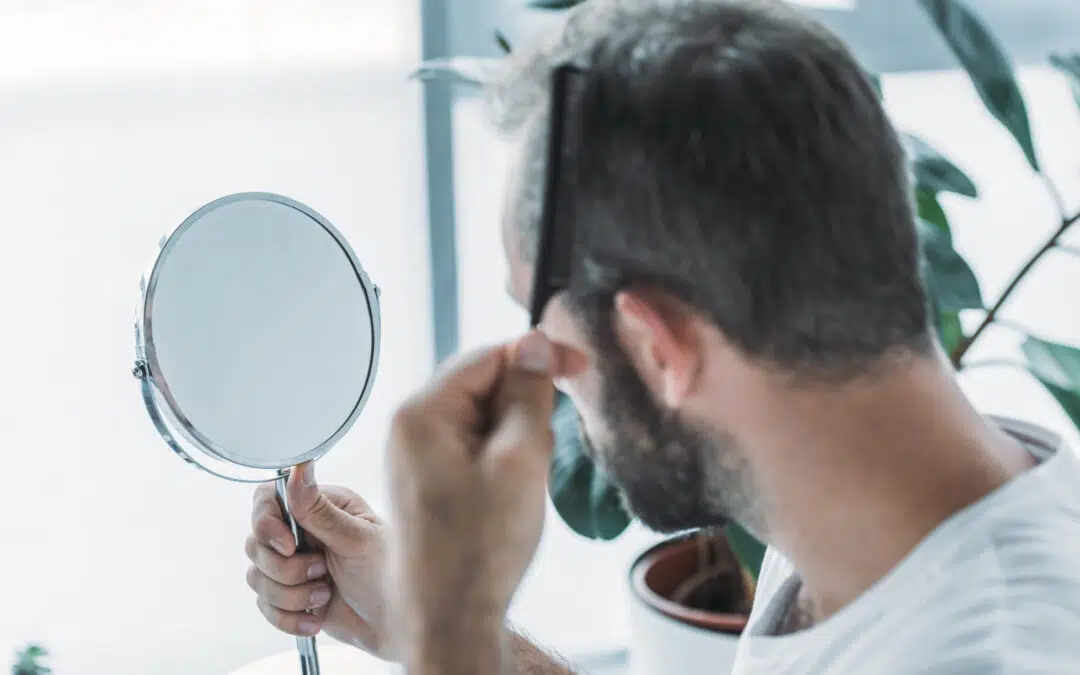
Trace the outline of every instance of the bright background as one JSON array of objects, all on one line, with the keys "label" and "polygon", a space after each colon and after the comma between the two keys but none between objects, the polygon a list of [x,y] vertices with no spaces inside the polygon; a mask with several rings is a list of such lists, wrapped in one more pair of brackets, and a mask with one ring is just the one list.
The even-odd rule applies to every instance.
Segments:
[{"label": "bright background", "polygon": [[[383,292],[383,356],[376,391],[355,430],[318,466],[321,481],[348,484],[379,507],[386,503],[379,455],[392,407],[427,378],[433,362],[422,105],[419,86],[405,78],[421,55],[419,4],[400,0],[90,1],[71,4],[41,1],[0,3],[0,312],[0,446],[6,470],[0,508],[0,669],[14,648],[35,640],[50,646],[57,675],[224,673],[293,644],[264,623],[243,580],[251,488],[221,482],[184,465],[167,451],[148,422],[131,375],[133,311],[138,281],[159,237],[206,201],[231,191],[279,191],[314,206],[342,230]],[[965,169],[982,189],[980,202],[946,198],[960,250],[971,259],[990,298],[1055,225],[1053,208],[1010,140],[984,113],[971,87],[957,72],[923,72],[886,78],[886,97],[900,127],[920,133]],[[617,648],[625,644],[625,566],[653,537],[637,530],[610,545],[583,541],[552,516],[537,560],[515,606],[513,618],[534,636],[571,656]],[[468,347],[515,334],[526,317],[505,298],[497,225],[507,148],[483,125],[475,100],[462,99],[453,112],[461,340]],[[1043,161],[1073,209],[1080,208],[1080,116],[1061,78],[1044,68],[1025,68],[1022,77]],[[1055,254],[1019,292],[1006,314],[1051,338],[1080,344],[1080,263]],[[1039,421],[1078,440],[1048,396],[1021,374],[987,369],[971,373],[967,388],[984,409]],[[1016,340],[1004,331],[987,340],[979,358],[1012,355]]]}]

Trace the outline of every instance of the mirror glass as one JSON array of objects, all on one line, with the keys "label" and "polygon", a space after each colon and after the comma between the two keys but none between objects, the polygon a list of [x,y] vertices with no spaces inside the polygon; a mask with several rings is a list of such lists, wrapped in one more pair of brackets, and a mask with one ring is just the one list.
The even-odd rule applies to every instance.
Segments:
[{"label": "mirror glass", "polygon": [[179,424],[222,458],[252,468],[282,468],[319,455],[354,421],[374,373],[376,316],[369,304],[369,285],[355,259],[333,232],[302,210],[281,202],[263,199],[241,199],[207,208],[185,223],[166,242],[150,279],[145,324],[151,371]]}]

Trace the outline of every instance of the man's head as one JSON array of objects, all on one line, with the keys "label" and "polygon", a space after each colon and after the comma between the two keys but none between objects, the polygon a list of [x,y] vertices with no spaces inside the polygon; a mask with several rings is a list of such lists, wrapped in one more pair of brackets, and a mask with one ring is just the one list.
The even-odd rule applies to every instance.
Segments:
[{"label": "man's head", "polygon": [[932,344],[919,268],[907,164],[900,144],[862,70],[834,35],[778,0],[590,0],[570,14],[564,27],[532,51],[516,56],[508,75],[490,88],[496,119],[503,131],[515,134],[520,152],[507,203],[504,232],[514,297],[528,304],[544,183],[549,80],[553,67],[570,62],[586,69],[587,79],[577,113],[582,132],[572,197],[576,243],[573,280],[548,306],[542,327],[559,349],[561,385],[577,406],[596,458],[624,491],[628,505],[645,524],[664,531],[717,524],[730,517],[753,522],[761,509],[754,496],[753,451],[739,431],[747,414],[741,400],[768,401],[784,387],[838,386],[866,374],[887,359],[928,353]]}]

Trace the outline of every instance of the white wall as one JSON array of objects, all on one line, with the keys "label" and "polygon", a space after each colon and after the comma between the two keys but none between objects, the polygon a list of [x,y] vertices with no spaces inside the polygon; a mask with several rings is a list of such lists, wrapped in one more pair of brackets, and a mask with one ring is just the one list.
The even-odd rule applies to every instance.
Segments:
[{"label": "white wall", "polygon": [[[1033,251],[1056,225],[1053,209],[1010,140],[982,110],[976,95],[958,72],[886,78],[888,104],[901,128],[919,133],[967,171],[985,196],[978,202],[944,199],[954,221],[957,245],[974,265],[988,299],[996,296],[1028,251]],[[625,578],[627,563],[655,537],[637,529],[613,543],[594,543],[576,536],[552,513],[538,559],[515,607],[515,615],[541,640],[574,654],[607,650],[626,643]],[[528,317],[503,293],[505,271],[498,237],[503,180],[509,167],[508,148],[485,126],[477,99],[459,102],[455,115],[458,206],[462,284],[462,317],[463,343],[477,344],[515,335],[526,327]],[[1069,196],[1070,206],[1080,209],[1080,115],[1063,81],[1043,69],[1024,73],[1024,84],[1045,166]],[[1059,256],[1047,261],[1010,304],[1005,316],[1028,323],[1045,337],[1080,344],[1080,306],[1069,289],[1080,288],[1080,260]],[[987,368],[965,376],[965,384],[973,399],[988,412],[1013,415],[1050,426],[1077,444],[1078,436],[1047,393],[1023,374]],[[1007,333],[991,335],[973,357],[1013,356],[1015,340]],[[1080,230],[1071,239],[1080,242]]]},{"label": "white wall", "polygon": [[370,404],[352,432],[319,466],[323,481],[347,483],[382,504],[381,447],[390,407],[425,380],[430,368],[431,328],[419,89],[404,79],[412,60],[393,53],[374,67],[360,58],[291,71],[250,64],[224,73],[161,66],[150,74],[86,71],[81,79],[53,70],[47,81],[4,79],[0,93],[0,445],[4,460],[0,529],[0,670],[16,646],[40,640],[53,650],[55,671],[62,675],[223,673],[294,643],[265,624],[244,581],[243,541],[249,528],[251,487],[226,483],[190,468],[170,453],[151,428],[132,380],[134,302],[140,277],[160,237],[205,201],[243,189],[277,191],[306,202],[327,216],[350,240],[372,278],[383,288],[383,360]]}]

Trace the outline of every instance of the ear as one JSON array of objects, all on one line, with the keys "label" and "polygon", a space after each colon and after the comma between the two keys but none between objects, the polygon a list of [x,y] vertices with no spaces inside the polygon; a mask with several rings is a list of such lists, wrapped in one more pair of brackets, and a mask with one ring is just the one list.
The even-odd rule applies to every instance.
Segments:
[{"label": "ear", "polygon": [[670,408],[679,408],[698,385],[703,363],[702,343],[694,313],[680,302],[663,293],[647,290],[635,289],[618,292],[615,299],[616,332],[624,348],[658,401]]}]

